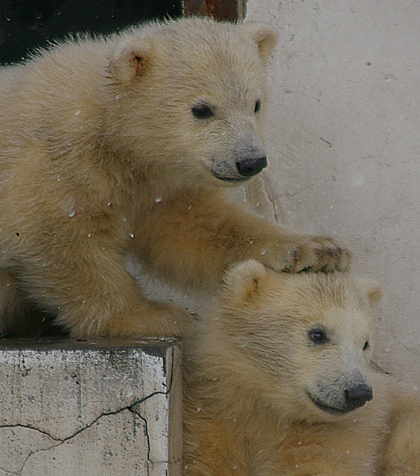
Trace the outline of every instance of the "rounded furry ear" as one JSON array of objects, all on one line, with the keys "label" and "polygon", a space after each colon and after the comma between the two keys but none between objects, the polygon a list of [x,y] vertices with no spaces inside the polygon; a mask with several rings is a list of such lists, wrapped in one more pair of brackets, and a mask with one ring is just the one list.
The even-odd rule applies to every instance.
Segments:
[{"label": "rounded furry ear", "polygon": [[144,75],[149,65],[151,56],[151,50],[152,48],[150,42],[140,38],[135,38],[123,44],[112,53],[107,70],[107,76],[115,82],[122,83],[127,83],[137,77]]},{"label": "rounded furry ear", "polygon": [[383,292],[381,284],[377,281],[369,278],[358,278],[358,284],[361,290],[367,295],[370,306],[374,308],[382,298]]},{"label": "rounded furry ear", "polygon": [[277,43],[278,37],[277,33],[273,28],[269,26],[264,24],[252,23],[247,23],[243,25],[245,29],[251,37],[257,44],[260,54],[264,62],[267,62],[273,50]]},{"label": "rounded furry ear", "polygon": [[254,260],[250,260],[236,265],[227,272],[224,279],[224,292],[228,294],[231,300],[232,295],[243,300],[248,300],[253,296],[259,293],[262,285],[265,281],[268,275],[267,269],[260,263]]}]

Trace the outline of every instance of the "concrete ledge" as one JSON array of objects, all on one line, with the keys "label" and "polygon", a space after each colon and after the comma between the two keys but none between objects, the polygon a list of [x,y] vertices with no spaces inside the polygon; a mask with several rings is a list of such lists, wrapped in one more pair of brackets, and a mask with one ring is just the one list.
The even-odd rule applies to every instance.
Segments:
[{"label": "concrete ledge", "polygon": [[182,448],[182,386],[180,345],[175,340],[99,339],[94,341],[56,340],[31,341],[27,340],[0,340],[0,476],[112,476],[179,476],[181,472]]}]

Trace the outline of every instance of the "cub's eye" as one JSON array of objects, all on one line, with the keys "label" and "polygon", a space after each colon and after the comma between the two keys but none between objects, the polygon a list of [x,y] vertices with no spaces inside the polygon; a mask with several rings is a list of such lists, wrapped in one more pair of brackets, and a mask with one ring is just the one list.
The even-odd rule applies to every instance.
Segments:
[{"label": "cub's eye", "polygon": [[311,341],[316,344],[324,344],[328,342],[329,340],[324,330],[316,328],[317,329],[312,329],[308,332],[308,336]]},{"label": "cub's eye", "polygon": [[204,104],[199,104],[192,107],[192,114],[198,119],[206,119],[212,117],[214,114],[212,110],[208,105]]},{"label": "cub's eye", "polygon": [[363,348],[363,351],[369,350],[370,348],[370,346],[369,341],[366,341]]},{"label": "cub's eye", "polygon": [[259,100],[257,100],[255,104],[254,111],[254,113],[257,113],[261,108],[261,101]]}]

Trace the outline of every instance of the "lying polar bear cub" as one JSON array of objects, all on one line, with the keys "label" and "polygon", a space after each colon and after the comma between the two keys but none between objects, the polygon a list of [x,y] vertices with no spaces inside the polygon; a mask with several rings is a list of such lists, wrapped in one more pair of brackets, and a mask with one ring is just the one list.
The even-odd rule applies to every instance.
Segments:
[{"label": "lying polar bear cub", "polygon": [[391,377],[375,372],[370,366],[372,331],[371,310],[381,297],[380,286],[373,281],[353,278],[348,273],[318,274],[312,273],[295,275],[270,271],[254,260],[238,265],[228,273],[216,306],[208,318],[199,323],[196,336],[187,343],[185,373],[185,476],[242,476],[333,476],[379,475],[384,476],[420,475],[420,398],[397,384]]}]

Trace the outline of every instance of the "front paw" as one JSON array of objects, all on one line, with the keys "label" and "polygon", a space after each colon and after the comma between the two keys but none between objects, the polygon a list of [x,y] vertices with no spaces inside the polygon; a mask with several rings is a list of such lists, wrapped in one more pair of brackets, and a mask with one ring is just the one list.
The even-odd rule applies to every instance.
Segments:
[{"label": "front paw", "polygon": [[294,272],[308,271],[315,272],[347,271],[350,267],[352,262],[352,253],[335,240],[326,236],[316,236],[310,237],[300,243],[290,243],[292,249],[287,252],[288,256],[283,271]]},{"label": "front paw", "polygon": [[159,325],[163,326],[162,334],[165,336],[184,338],[192,334],[193,328],[194,316],[189,312],[170,303],[158,302],[154,302],[155,305],[156,321],[159,321]]},{"label": "front paw", "polygon": [[[104,331],[100,331],[97,335],[109,337],[172,337],[183,338],[192,335],[194,316],[187,311],[176,306],[170,303],[144,300],[140,303],[136,312],[131,312],[119,316],[115,316],[109,320]],[[83,334],[72,332],[73,337],[78,337],[83,336]]]},{"label": "front paw", "polygon": [[278,272],[285,271],[295,273],[304,271],[319,272],[344,271],[349,269],[352,261],[352,253],[332,238],[324,236],[299,236],[283,240],[275,245],[260,250],[260,256],[255,257],[266,266]]}]

